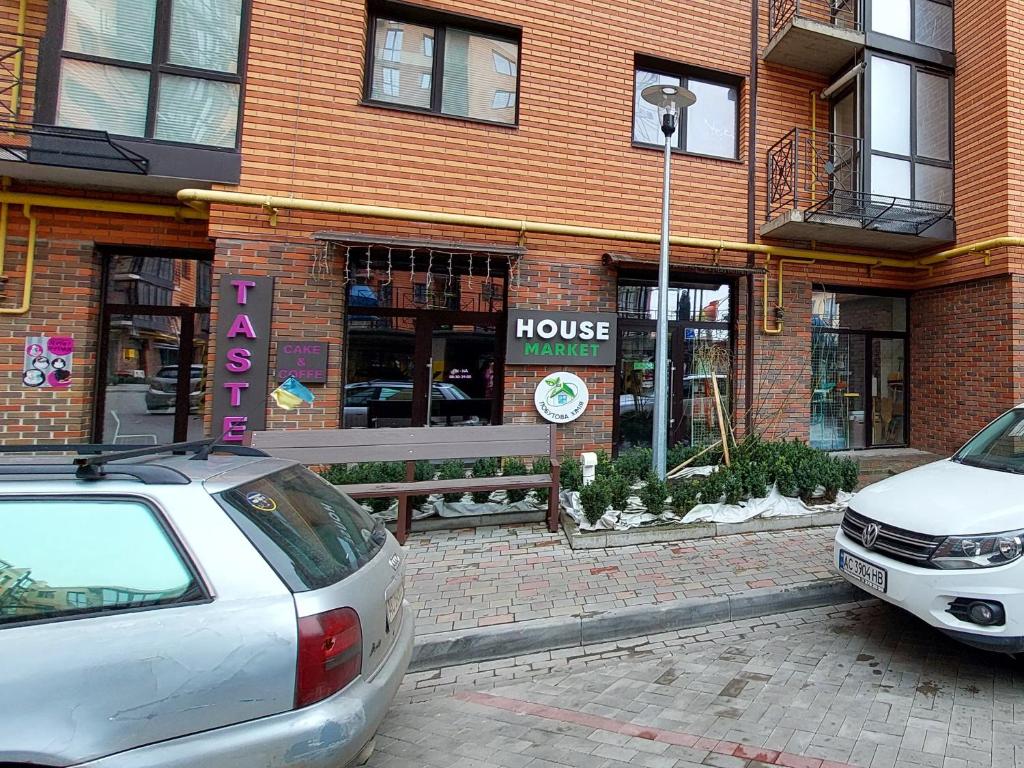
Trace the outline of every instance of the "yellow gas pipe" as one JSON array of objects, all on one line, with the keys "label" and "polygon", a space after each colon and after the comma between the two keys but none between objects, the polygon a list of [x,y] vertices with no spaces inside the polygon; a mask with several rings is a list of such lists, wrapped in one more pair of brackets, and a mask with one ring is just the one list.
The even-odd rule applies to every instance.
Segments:
[{"label": "yellow gas pipe", "polygon": [[[13,308],[0,308],[0,315],[24,315],[30,310],[34,273],[34,264],[36,249],[37,228],[38,222],[37,218],[32,214],[30,205],[26,204],[23,208],[24,215],[29,220],[29,228],[25,264],[25,273],[21,305]],[[5,216],[3,223],[3,229],[0,233],[6,241],[6,228],[7,220]]]},{"label": "yellow gas pipe", "polygon": [[202,220],[209,217],[205,212],[184,206],[126,202],[39,194],[9,192],[4,189],[0,194],[0,277],[3,276],[9,220],[9,205],[22,205],[25,217],[30,222],[25,265],[25,275],[21,305],[13,308],[0,308],[0,315],[24,315],[30,310],[34,274],[38,221],[31,211],[32,207],[42,207],[175,218],[179,220],[186,219]]}]

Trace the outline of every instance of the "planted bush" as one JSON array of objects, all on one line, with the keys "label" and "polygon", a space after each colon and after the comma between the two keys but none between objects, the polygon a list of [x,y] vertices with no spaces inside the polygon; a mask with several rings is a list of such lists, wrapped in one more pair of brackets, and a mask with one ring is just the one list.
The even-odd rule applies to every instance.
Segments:
[{"label": "planted bush", "polygon": [[605,514],[610,504],[610,494],[605,479],[601,478],[580,490],[580,501],[584,516],[591,525],[596,524]]},{"label": "planted bush", "polygon": [[[528,474],[527,466],[523,461],[517,458],[510,458],[505,461],[503,471],[503,476],[523,476]],[[522,501],[526,498],[528,491],[520,489],[512,489],[507,492],[508,500],[512,503],[517,503]]]},{"label": "planted bush", "polygon": [[[538,475],[545,475],[551,473],[552,468],[550,458],[543,456],[535,459],[533,463],[532,473]],[[550,487],[542,487],[534,490],[538,502],[544,505],[548,504],[550,497]]]},{"label": "planted bush", "polygon": [[610,503],[613,509],[618,510],[625,510],[628,505],[629,499],[632,494],[632,485],[627,478],[617,472],[614,472],[606,478],[610,497]]},{"label": "planted bush", "polygon": [[[500,461],[495,458],[480,458],[474,464],[472,471],[473,478],[492,478],[497,476],[500,468]],[[477,491],[472,494],[473,501],[478,504],[488,503],[491,493],[491,491]]]},{"label": "planted bush", "polygon": [[653,471],[648,474],[644,487],[639,492],[640,500],[649,513],[660,516],[664,513],[666,504],[669,494],[669,490],[667,484],[663,481]]},{"label": "planted bush", "polygon": [[860,476],[860,468],[858,462],[852,459],[846,458],[838,459],[841,476],[841,489],[847,493],[851,493],[858,487]]},{"label": "planted bush", "polygon": [[582,467],[580,461],[574,458],[568,458],[562,461],[560,477],[560,486],[566,490],[573,491],[581,491],[583,487],[583,482]]},{"label": "planted bush", "polygon": [[[439,474],[440,479],[448,480],[465,479],[465,470],[462,462],[455,460],[445,461],[440,467]],[[461,501],[464,494],[460,492],[442,494],[446,503],[456,503]]]},{"label": "planted bush", "polygon": [[[433,480],[435,475],[435,469],[433,464],[429,461],[420,461],[416,463],[414,473],[414,480],[421,482]],[[418,509],[428,502],[429,497],[424,495],[410,497],[410,506],[414,509]]]},{"label": "planted bush", "polygon": [[672,482],[669,487],[671,493],[672,499],[671,505],[674,512],[682,518],[691,511],[699,504],[700,484],[689,479],[685,479],[678,481]]},{"label": "planted bush", "polygon": [[626,479],[628,483],[635,484],[645,477],[652,465],[652,449],[643,447],[635,447],[621,453],[613,465],[617,474]]}]

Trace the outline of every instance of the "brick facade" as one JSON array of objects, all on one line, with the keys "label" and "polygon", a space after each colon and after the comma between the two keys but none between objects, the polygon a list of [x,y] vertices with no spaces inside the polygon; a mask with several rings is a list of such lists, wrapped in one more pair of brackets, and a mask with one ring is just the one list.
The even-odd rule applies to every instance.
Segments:
[{"label": "brick facade", "polygon": [[[660,216],[660,154],[632,143],[634,65],[638,54],[740,77],[737,160],[678,155],[673,159],[673,233],[742,242],[765,218],[767,150],[794,127],[827,126],[829,105],[813,96],[829,83],[827,79],[759,61],[755,155],[748,154],[747,128],[751,123],[750,3],[619,4],[549,0],[513,5],[497,0],[422,0],[427,6],[522,28],[518,126],[510,128],[363,104],[367,11],[365,0],[310,0],[301,7],[276,0],[254,0],[244,110],[242,182],[234,191],[655,232]],[[331,274],[313,278],[314,232],[330,231],[508,246],[520,242],[515,232],[282,211],[275,219],[258,209],[215,204],[208,223],[40,209],[38,280],[31,314],[0,317],[0,442],[88,437],[91,427],[99,320],[100,245],[201,248],[214,253],[215,275],[237,273],[276,277],[272,339],[329,341],[328,386],[315,387],[316,405],[290,413],[267,407],[270,427],[336,427],[342,420],[346,275],[336,251]],[[734,420],[740,433],[746,428],[747,351],[753,347],[752,422],[770,436],[809,438],[811,293],[822,286],[900,291],[911,295],[911,444],[946,451],[1014,399],[1024,399],[1024,248],[970,254],[925,272],[815,262],[785,264],[783,334],[764,334],[763,286],[769,282],[768,326],[774,326],[779,261],[757,256],[751,306],[744,277],[733,274],[734,380]],[[956,0],[956,210],[961,242],[1024,232],[1013,204],[1024,181],[1019,89],[1014,84],[1024,52],[1003,23],[1024,9],[1024,0]],[[657,246],[531,235],[509,294],[509,307],[614,311],[617,276],[601,259],[609,251],[654,260]],[[22,338],[50,331],[82,339],[71,392],[25,392],[20,383]],[[612,447],[616,368],[580,368],[593,397],[590,411],[563,434],[563,451]],[[510,366],[505,373],[504,420],[519,423],[539,420],[531,400],[541,369]],[[17,302],[22,278],[25,225],[14,206],[1,296],[5,307]],[[682,273],[687,265],[747,268],[746,255],[674,248],[671,257]],[[46,2],[29,0],[32,39],[45,31]],[[767,0],[759,6],[758,50],[763,51],[769,33]],[[13,10],[0,8],[0,35],[13,31]],[[747,209],[749,164],[754,165],[754,209]],[[108,196],[63,187],[57,194]],[[208,358],[212,366],[218,340],[212,340]],[[30,189],[15,179],[12,190]]]}]

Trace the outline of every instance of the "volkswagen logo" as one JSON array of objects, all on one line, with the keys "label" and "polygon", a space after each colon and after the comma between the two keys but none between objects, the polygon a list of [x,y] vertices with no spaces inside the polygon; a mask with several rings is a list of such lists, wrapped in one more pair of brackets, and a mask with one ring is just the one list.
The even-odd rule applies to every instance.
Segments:
[{"label": "volkswagen logo", "polygon": [[875,523],[868,523],[865,527],[862,533],[862,542],[864,547],[871,550],[877,542],[880,532],[880,526]]}]

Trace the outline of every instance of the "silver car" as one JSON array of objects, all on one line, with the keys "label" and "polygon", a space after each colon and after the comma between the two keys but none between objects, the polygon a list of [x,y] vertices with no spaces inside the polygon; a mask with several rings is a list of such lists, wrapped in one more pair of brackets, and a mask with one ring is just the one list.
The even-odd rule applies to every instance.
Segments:
[{"label": "silver car", "polygon": [[365,759],[409,663],[413,642],[413,617],[404,597],[404,556],[395,539],[358,505],[303,467],[287,461],[256,456],[212,455],[207,458],[162,455],[110,461],[112,455],[77,459],[89,465],[76,468],[69,458],[5,459],[0,466],[0,765],[88,766],[92,768],[253,767],[293,766],[335,768]]}]

